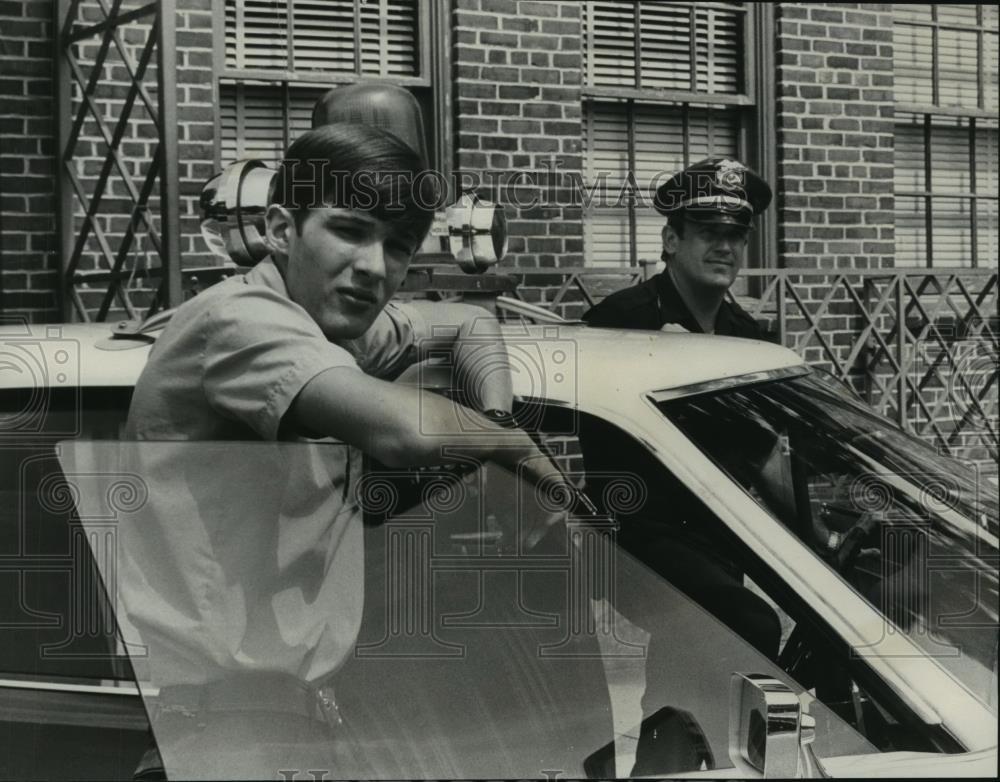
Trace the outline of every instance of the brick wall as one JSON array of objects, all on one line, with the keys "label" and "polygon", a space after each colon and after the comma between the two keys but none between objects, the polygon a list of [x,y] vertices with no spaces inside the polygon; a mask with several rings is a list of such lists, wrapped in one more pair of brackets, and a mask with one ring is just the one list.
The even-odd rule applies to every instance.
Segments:
[{"label": "brick wall", "polygon": [[888,4],[780,3],[777,12],[778,103],[777,110],[779,181],[777,204],[780,255],[785,266],[808,268],[873,268],[893,265],[893,99],[892,14]]},{"label": "brick wall", "polygon": [[[4,0],[0,5],[4,49],[0,93],[4,100],[0,152],[4,219],[3,312],[40,321],[62,320],[58,299],[60,261],[55,208],[55,107],[52,83],[53,65],[53,4],[43,0]],[[182,225],[181,253],[186,265],[211,262],[199,232],[197,201],[202,183],[214,172],[214,104],[212,82],[211,0],[178,0],[176,28],[178,150]],[[156,147],[156,131],[141,100],[137,100],[119,148],[136,191],[140,189]],[[116,47],[111,44],[92,97],[109,133],[113,133],[129,88],[128,74]],[[74,153],[75,169],[89,200],[93,198],[108,148],[93,117],[87,113]],[[101,203],[99,223],[114,254],[129,223],[132,201],[117,168],[113,166]],[[144,229],[139,230],[125,266],[142,270],[159,265],[159,257]],[[134,22],[118,29],[130,61],[137,63],[149,32],[149,24]],[[74,49],[85,79],[89,78],[100,44],[99,36],[82,40]],[[91,233],[78,267],[82,271],[107,268],[97,238]],[[81,299],[90,312],[97,310],[104,296],[104,283],[81,291]],[[77,17],[86,25],[104,18],[95,0],[84,0]],[[145,307],[149,300],[149,287],[139,276],[130,282],[136,307]],[[155,104],[157,71],[155,54],[142,82]],[[160,225],[157,181],[149,210],[155,225]],[[80,231],[85,213],[80,201],[74,198],[75,230]],[[71,110],[74,117],[81,104],[80,90],[74,90]],[[117,301],[108,317],[117,318],[125,312]],[[124,3],[125,11],[139,3]]]},{"label": "brick wall", "polygon": [[[214,171],[214,110],[212,76],[211,0],[178,0],[176,20],[176,56],[178,171],[181,200],[181,256],[185,264],[207,262],[198,226],[197,200],[201,185]],[[142,101],[136,100],[121,146],[135,189],[139,191],[157,147],[157,132]],[[111,131],[122,111],[129,84],[128,74],[116,48],[112,45],[104,64],[102,77],[93,94]],[[112,167],[108,188],[101,204],[102,226],[114,251],[129,223],[133,203],[116,167]],[[89,114],[75,152],[79,176],[91,195],[108,150]],[[147,232],[141,227],[124,266],[141,271],[158,266],[161,260]],[[121,35],[131,61],[138,62],[149,34],[149,24],[145,21],[122,26]],[[146,281],[137,276],[128,283],[131,301],[139,308],[147,307],[157,280]],[[106,264],[95,237],[90,236],[79,269],[84,270],[105,268]],[[78,52],[85,73],[89,73],[101,41],[96,37],[86,40]],[[80,293],[87,310],[93,312],[104,297],[105,283]],[[157,55],[155,51],[143,81],[154,102],[157,91]],[[80,19],[94,22],[104,17],[94,0],[81,3]],[[157,228],[161,228],[158,178],[150,202],[150,213]],[[122,317],[125,311],[117,300],[108,318]],[[76,230],[81,227],[83,211],[77,201]],[[79,99],[73,100],[73,112],[78,109]]]},{"label": "brick wall", "polygon": [[[506,265],[553,267],[583,264],[582,210],[579,206],[545,205],[566,200],[546,186],[546,171],[581,173],[581,22],[578,2],[530,2],[526,0],[456,0],[454,15],[454,83],[456,115],[456,169],[501,185],[500,198],[505,204],[511,238]],[[498,196],[496,187],[482,189],[484,195]],[[528,172],[518,180],[514,178],[519,171]],[[504,186],[521,181],[516,189]]]},{"label": "brick wall", "polygon": [[[894,240],[892,12],[887,4],[809,3],[780,3],[776,13],[778,180],[776,205],[780,264],[792,268],[860,269],[893,267]],[[809,362],[835,369],[818,340],[823,339],[841,363],[849,362],[859,334],[866,325],[846,288],[830,276],[799,281],[798,291],[809,311],[824,313],[822,334],[813,336],[802,354]],[[785,311],[789,334],[798,340],[811,326],[791,301]],[[862,366],[857,363],[851,379],[859,389],[867,382]]]},{"label": "brick wall", "polygon": [[[891,8],[886,4],[780,3],[776,13],[778,162],[777,199],[780,265],[798,268],[885,268],[893,265],[893,92]],[[541,181],[545,170],[581,175],[581,24],[579,3],[524,0],[454,0],[452,21],[455,167],[480,183],[483,195],[505,202],[511,237],[506,265],[550,269],[521,287],[523,298],[544,303],[564,280],[557,269],[583,265],[581,207],[523,203],[545,197],[565,203],[567,194]],[[2,316],[24,315],[35,321],[61,320],[57,304],[59,255],[55,212],[52,56],[52,3],[47,0],[0,0],[0,309]],[[178,0],[177,39],[178,124],[183,260],[186,266],[212,263],[198,231],[197,201],[202,182],[214,172],[214,100],[212,82],[211,0]],[[864,323],[846,290],[837,290],[823,320],[822,335],[845,361]],[[141,109],[126,133],[121,152],[138,186],[152,153],[156,134]],[[109,126],[113,126],[128,84],[113,47],[95,97]],[[130,204],[116,174],[101,217],[112,248],[127,224]],[[91,186],[103,160],[103,144],[92,121],[86,123],[76,157],[81,180]],[[814,311],[831,290],[831,278],[798,287],[806,306]],[[127,263],[154,266],[158,258],[144,235]],[[135,23],[121,32],[134,59],[146,33]],[[578,316],[585,307],[581,296],[567,295],[557,309],[566,316]],[[92,238],[80,268],[99,268],[103,261]],[[81,14],[89,22],[101,18],[96,0],[83,0]],[[85,73],[96,51],[97,39],[79,47]],[[789,310],[792,335],[808,330],[807,320]],[[814,335],[805,357],[822,363],[824,355]],[[87,305],[96,306],[104,291],[85,293]],[[155,65],[145,81],[155,85]],[[126,0],[125,7],[139,6],[141,0]]]},{"label": "brick wall", "polygon": [[58,263],[53,170],[54,164],[53,84],[51,58],[52,12],[53,4],[44,0],[3,0],[0,4],[0,316],[24,316],[35,322],[58,320],[56,289]]},{"label": "brick wall", "polygon": [[176,33],[179,145],[178,152],[181,202],[181,255],[184,266],[212,265],[217,262],[201,238],[199,199],[203,183],[216,173],[215,158],[215,129],[216,99],[214,95],[212,59],[213,55],[212,10],[213,0],[177,0],[178,13]]}]

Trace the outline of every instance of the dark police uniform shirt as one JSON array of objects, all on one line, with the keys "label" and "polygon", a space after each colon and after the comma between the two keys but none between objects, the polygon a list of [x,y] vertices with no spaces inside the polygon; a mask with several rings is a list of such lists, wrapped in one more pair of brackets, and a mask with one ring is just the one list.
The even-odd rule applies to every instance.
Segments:
[{"label": "dark police uniform shirt", "polygon": [[[625,328],[659,330],[667,323],[677,323],[690,332],[702,333],[702,329],[682,299],[669,274],[664,270],[647,281],[612,294],[585,313],[583,319],[590,326],[609,328]],[[716,317],[714,334],[763,340],[764,335],[754,319],[737,304],[724,300]]]},{"label": "dark police uniform shirt", "polygon": [[[681,501],[686,494],[679,485],[668,485],[662,470],[628,435],[599,419],[585,418],[581,420],[580,441],[587,477],[588,494],[597,501],[605,496],[608,482],[614,474],[631,473],[645,482],[647,489],[644,505],[627,514],[616,514],[622,524],[619,541],[643,561],[661,537],[666,524],[672,535],[694,542],[699,541],[698,524],[688,523],[698,512]],[[703,333],[702,329],[682,299],[669,274],[665,270],[644,282],[619,291],[607,297],[583,315],[584,322],[593,327],[659,330],[665,323],[677,323],[690,332]],[[714,334],[763,340],[764,334],[753,318],[737,304],[724,300],[716,317]]]}]

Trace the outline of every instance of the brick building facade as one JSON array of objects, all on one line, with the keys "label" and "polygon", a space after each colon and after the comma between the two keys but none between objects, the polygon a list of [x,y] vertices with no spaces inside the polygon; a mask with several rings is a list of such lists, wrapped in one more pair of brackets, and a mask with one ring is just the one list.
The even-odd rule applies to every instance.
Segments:
[{"label": "brick building facade", "polygon": [[[774,126],[776,189],[773,257],[756,261],[760,266],[800,268],[878,268],[894,264],[894,104],[894,11],[889,4],[779,3],[767,23],[772,40],[751,42],[757,53],[772,47],[774,106],[754,106],[755,122]],[[527,169],[535,177],[554,164],[570,184],[575,173],[588,186],[583,110],[595,97],[588,95],[587,38],[586,3],[516,0],[455,0],[445,26],[449,38],[450,84],[433,84],[433,91],[447,90],[451,138],[448,167],[482,176],[489,170],[495,183]],[[4,101],[1,159],[4,227],[3,310],[41,320],[58,319],[58,254],[55,198],[55,82],[53,78],[53,4],[45,0],[5,0],[0,6],[4,61],[0,93]],[[181,0],[177,4],[178,153],[182,194],[182,250],[186,264],[211,263],[197,229],[197,193],[201,183],[229,152],[219,120],[219,47],[213,47],[212,4],[209,0]],[[586,215],[579,205],[517,207],[507,203],[512,237],[508,266],[574,267],[589,265],[584,246]],[[124,96],[127,82],[112,50],[94,96],[109,118],[115,116],[110,104]],[[138,166],[152,153],[151,129],[141,116],[131,123],[121,148],[122,157]],[[89,117],[82,132],[93,148],[75,150],[82,176],[95,176],[100,136]],[[672,108],[698,97],[653,90],[648,99]],[[143,28],[123,31],[128,50],[137,59]],[[995,120],[983,168],[996,176]],[[611,21],[606,3],[591,4],[600,38],[602,18]],[[82,21],[101,20],[95,3],[82,3]],[[995,201],[981,232],[996,237]],[[96,39],[79,50],[81,63],[95,57]],[[991,91],[995,97],[995,64],[985,63]],[[640,261],[656,259],[648,243],[638,253]],[[986,48],[996,47],[996,35],[986,32]],[[753,150],[743,143],[742,155],[755,163]],[[996,251],[977,265],[996,264]],[[987,32],[997,24],[987,16],[982,22]],[[627,249],[612,249],[627,264]],[[98,264],[97,248],[91,248],[90,263]],[[623,224],[622,209],[612,219]],[[155,78],[155,61],[147,76]],[[616,33],[625,42],[629,31]]]},{"label": "brick building facade", "polygon": [[58,317],[55,295],[59,264],[56,237],[54,159],[54,92],[52,66],[52,6],[48,3],[7,2],[0,6],[0,52],[3,64],[0,71],[0,99],[2,106],[0,117],[0,245],[3,257],[0,281],[1,308],[4,313],[22,313],[34,318],[51,319]]},{"label": "brick building facade", "polygon": [[[197,199],[202,182],[223,162],[248,155],[270,159],[309,123],[308,109],[325,88],[364,76],[388,79],[412,89],[425,111],[434,166],[505,203],[511,236],[506,266],[523,272],[521,295],[576,317],[587,304],[571,290],[553,301],[568,272],[586,270],[607,291],[658,259],[660,219],[643,200],[653,180],[709,153],[736,154],[773,181],[776,199],[757,232],[741,294],[758,298],[758,309],[805,357],[864,374],[876,392],[901,372],[865,329],[871,318],[856,305],[862,295],[875,307],[885,294],[878,277],[859,276],[849,286],[843,273],[918,267],[928,275],[997,269],[997,14],[992,6],[928,6],[834,3],[628,3],[515,0],[346,0],[307,12],[278,1],[176,0],[176,118],[182,258],[187,267],[215,264],[198,231]],[[60,269],[74,246],[59,246],[58,100],[71,74],[64,60],[54,59],[56,1],[0,0],[0,315],[58,322],[68,311]],[[156,133],[139,99],[120,144],[121,159],[138,189],[156,150]],[[123,62],[111,46],[92,96],[110,132],[129,89]],[[107,145],[87,112],[70,163],[84,189],[98,181]],[[112,251],[133,219],[126,186],[113,175],[96,218]],[[148,232],[137,230],[124,266],[137,301],[149,287],[143,271],[159,262]],[[81,272],[107,267],[100,239],[91,231],[79,254]],[[149,25],[141,20],[120,28],[125,50],[138,63]],[[106,282],[75,286],[83,309],[95,313],[105,298]],[[99,52],[98,38],[82,40],[73,50],[85,77]],[[785,315],[779,288],[797,272],[795,294],[801,306]],[[95,1],[80,5],[80,24],[96,24],[104,17]],[[874,322],[890,331],[884,307],[874,311]],[[84,207],[75,199],[75,231],[84,222]],[[80,110],[81,90],[73,89],[70,117]],[[108,303],[108,316],[121,315],[121,300]],[[146,76],[155,96],[155,57]],[[776,288],[772,271],[785,270]]]},{"label": "brick building facade", "polygon": [[885,6],[866,6],[864,11],[844,6],[782,3],[778,11],[777,117],[779,150],[778,165],[781,198],[779,205],[780,256],[783,266],[805,268],[874,267],[893,266],[893,107],[892,12]]}]

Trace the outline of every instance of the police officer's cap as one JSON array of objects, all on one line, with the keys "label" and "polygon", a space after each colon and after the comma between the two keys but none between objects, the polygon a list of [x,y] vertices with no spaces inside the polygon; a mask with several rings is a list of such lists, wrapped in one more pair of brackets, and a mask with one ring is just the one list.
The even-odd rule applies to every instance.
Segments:
[{"label": "police officer's cap", "polygon": [[694,164],[674,176],[658,187],[654,201],[654,208],[667,217],[683,215],[684,219],[692,222],[730,224],[750,227],[752,218],[766,209],[772,198],[772,191],[765,181],[739,161],[731,158],[711,157]]}]

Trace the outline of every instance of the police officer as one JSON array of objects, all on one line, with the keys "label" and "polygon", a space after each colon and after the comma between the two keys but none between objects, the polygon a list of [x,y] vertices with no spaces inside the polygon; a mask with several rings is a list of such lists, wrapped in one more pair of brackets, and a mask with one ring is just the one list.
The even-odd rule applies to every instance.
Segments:
[{"label": "police officer", "polygon": [[734,282],[743,264],[753,218],[765,210],[773,195],[766,182],[736,159],[713,157],[699,162],[673,176],[657,189],[653,207],[668,219],[662,231],[664,270],[649,280],[610,295],[583,315],[589,325],[597,327],[678,330],[758,339],[763,336],[755,321],[739,305],[725,300],[725,294]]},{"label": "police officer", "polygon": [[[753,218],[767,207],[773,196],[767,183],[737,160],[715,157],[696,163],[667,180],[657,191],[653,206],[668,219],[662,230],[664,270],[649,280],[610,295],[583,315],[589,326],[691,332],[760,339],[763,334],[751,316],[725,297],[743,265]],[[588,492],[595,497],[605,497],[607,484],[616,474],[631,473],[646,483],[646,500],[642,507],[618,516],[620,547],[703,606],[765,655],[776,658],[781,630],[776,614],[761,598],[744,587],[741,570],[705,528],[710,523],[699,500],[679,483],[665,485],[661,470],[620,430],[594,418],[581,420],[580,441],[587,473]],[[658,591],[642,585],[642,578],[618,577],[614,602],[621,613],[650,633],[642,723],[632,776],[694,771],[703,760],[712,768],[712,755],[697,724],[697,717],[671,708],[670,684],[661,674],[673,652],[670,628],[656,610]]]}]

